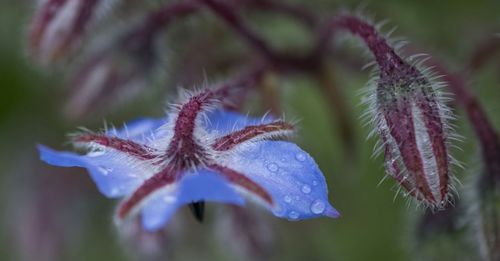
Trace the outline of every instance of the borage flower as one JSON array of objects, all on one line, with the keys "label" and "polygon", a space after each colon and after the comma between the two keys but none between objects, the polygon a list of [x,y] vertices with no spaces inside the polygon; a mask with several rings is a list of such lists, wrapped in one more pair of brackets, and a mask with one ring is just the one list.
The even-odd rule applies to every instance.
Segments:
[{"label": "borage flower", "polygon": [[223,88],[207,89],[189,97],[163,120],[143,119],[130,124],[123,130],[113,129],[102,134],[86,133],[73,136],[74,144],[90,150],[84,155],[67,152],[58,152],[40,145],[41,160],[53,165],[67,167],[76,166],[86,168],[102,193],[111,198],[126,196],[116,210],[116,219],[120,222],[136,213],[141,212],[143,226],[148,230],[159,230],[178,208],[184,205],[190,205],[195,215],[201,219],[205,200],[242,205],[244,201],[242,195],[249,196],[279,217],[298,220],[322,216],[336,218],[340,215],[328,202],[325,179],[317,165],[309,155],[293,143],[275,140],[293,133],[293,126],[283,121],[268,118],[256,119],[219,109],[215,106],[223,103],[228,90]]}]

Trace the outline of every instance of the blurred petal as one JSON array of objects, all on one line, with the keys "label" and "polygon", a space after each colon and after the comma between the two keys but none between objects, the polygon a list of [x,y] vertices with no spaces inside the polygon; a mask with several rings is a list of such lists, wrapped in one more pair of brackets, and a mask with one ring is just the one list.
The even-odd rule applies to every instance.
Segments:
[{"label": "blurred petal", "polygon": [[209,131],[217,131],[217,134],[222,136],[234,131],[240,130],[247,126],[252,125],[256,125],[273,122],[274,118],[268,115],[263,116],[265,117],[259,118],[253,117],[235,112],[224,110],[215,110],[215,111],[208,113],[208,121],[204,127]]},{"label": "blurred petal", "polygon": [[283,217],[293,220],[297,220],[317,217],[322,215],[336,218],[341,215],[328,203],[328,192],[324,177],[314,160],[305,152],[293,143],[277,141],[262,141],[241,146],[235,154],[229,156],[226,163],[228,167],[232,168],[244,174],[267,190],[273,198],[274,206],[272,210],[275,215],[279,217]]},{"label": "blurred petal", "polygon": [[38,145],[41,160],[51,165],[63,167],[81,167],[87,169],[98,188],[101,193],[108,197],[113,198],[121,197],[131,193],[138,187],[151,171],[148,167],[137,164],[134,160],[118,153],[110,151],[98,152],[90,153],[86,155],[81,155],[74,153],[56,151],[42,145]]},{"label": "blurred petal", "polygon": [[209,201],[242,205],[245,201],[234,190],[224,178],[220,177],[212,172],[205,170],[194,173],[186,173],[180,181],[181,182],[167,186],[163,189],[154,195],[145,204],[142,211],[142,221],[145,228],[150,231],[157,230],[164,226],[179,207],[193,202],[204,201]]},{"label": "blurred petal", "polygon": [[152,136],[158,128],[167,123],[167,118],[139,118],[128,122],[122,128],[118,129],[116,128],[112,128],[106,132],[106,134],[113,135],[120,138],[132,140],[136,142],[146,142],[148,137]]},{"label": "blurred petal", "polygon": [[276,248],[275,240],[276,234],[270,221],[270,216],[262,211],[257,211],[252,208],[244,208],[233,206],[224,206],[217,214],[215,226],[216,238],[220,248],[225,249],[224,254],[228,254],[227,257],[230,260],[237,258],[237,260],[271,260]]}]

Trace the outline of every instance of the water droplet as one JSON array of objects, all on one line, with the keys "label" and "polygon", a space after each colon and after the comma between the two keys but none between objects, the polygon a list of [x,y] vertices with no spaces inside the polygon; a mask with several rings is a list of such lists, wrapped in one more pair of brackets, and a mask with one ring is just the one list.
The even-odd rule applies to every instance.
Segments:
[{"label": "water droplet", "polygon": [[120,192],[118,188],[114,187],[115,188],[112,188],[110,192],[111,196],[115,196]]},{"label": "water droplet", "polygon": [[297,153],[295,157],[296,159],[297,160],[302,162],[306,160],[306,155],[303,153]]},{"label": "water droplet", "polygon": [[267,165],[268,170],[272,172],[274,172],[278,171],[279,168],[277,164],[273,163],[271,163]]},{"label": "water droplet", "polygon": [[302,192],[306,194],[309,194],[311,191],[311,187],[308,185],[303,185],[301,189]]},{"label": "water droplet", "polygon": [[318,185],[318,181],[314,180],[313,179],[312,184],[313,186],[317,186]]},{"label": "water droplet", "polygon": [[86,156],[91,157],[97,157],[102,155],[106,153],[106,150],[104,149],[95,149],[91,151],[86,154]]},{"label": "water droplet", "polygon": [[99,171],[105,176],[107,176],[112,170],[111,168],[107,168],[102,166],[98,166],[100,167],[97,167],[98,171]]},{"label": "water droplet", "polygon": [[282,157],[281,160],[282,162],[286,162],[287,161],[285,157]]},{"label": "water droplet", "polygon": [[280,169],[279,173],[282,175],[289,175],[289,172],[284,169]]},{"label": "water droplet", "polygon": [[174,202],[175,201],[175,197],[174,197],[170,195],[167,195],[163,197],[163,201],[166,203],[170,203],[169,204]]},{"label": "water droplet", "polygon": [[315,214],[319,214],[323,213],[326,207],[324,202],[322,200],[316,199],[318,200],[314,200],[310,207],[311,212]]},{"label": "water droplet", "polygon": [[287,195],[287,196],[284,197],[284,201],[287,203],[291,203],[292,199],[291,197]]},{"label": "water droplet", "polygon": [[288,215],[289,219],[294,220],[298,219],[299,217],[299,213],[295,211],[291,211]]}]

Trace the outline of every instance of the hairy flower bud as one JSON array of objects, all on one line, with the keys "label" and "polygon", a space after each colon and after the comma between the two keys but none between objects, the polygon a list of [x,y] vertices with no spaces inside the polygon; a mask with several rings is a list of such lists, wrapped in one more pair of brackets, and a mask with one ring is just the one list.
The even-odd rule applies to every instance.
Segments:
[{"label": "hairy flower bud", "polygon": [[103,15],[98,13],[104,12],[116,0],[45,0],[40,2],[34,14],[30,30],[29,39],[29,45],[32,55],[43,64],[51,63],[67,55],[73,48],[77,47],[83,36],[87,30],[89,25]]},{"label": "hairy flower bud", "polygon": [[374,121],[375,131],[381,136],[382,146],[376,150],[385,152],[385,166],[387,174],[395,179],[406,190],[408,194],[432,207],[443,207],[447,203],[450,190],[450,175],[449,166],[452,159],[448,152],[449,127],[446,121],[451,118],[450,111],[444,103],[440,90],[441,84],[434,82],[435,78],[428,74],[426,70],[419,70],[420,64],[411,64],[399,56],[383,37],[379,35],[374,27],[356,17],[350,16],[341,16],[334,21],[333,26],[345,29],[362,38],[372,53],[378,66],[378,75],[371,81],[367,101],[370,106],[370,112],[366,115]]},{"label": "hairy flower bud", "polygon": [[437,96],[435,87],[419,72],[415,68],[402,63],[403,66],[391,73],[386,72],[387,68],[381,68],[381,74],[375,92],[376,122],[379,132],[384,142],[384,146],[386,162],[386,169],[389,175],[393,177],[413,196],[434,206],[440,206],[446,202],[450,184],[449,169],[449,159],[446,146],[446,135],[443,120],[446,109],[440,102]]}]

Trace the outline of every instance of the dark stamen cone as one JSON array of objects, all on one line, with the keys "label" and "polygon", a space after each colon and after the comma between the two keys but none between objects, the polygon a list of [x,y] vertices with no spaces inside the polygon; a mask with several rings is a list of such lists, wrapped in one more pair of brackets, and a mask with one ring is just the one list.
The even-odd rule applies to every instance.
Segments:
[{"label": "dark stamen cone", "polygon": [[198,201],[200,202],[195,202],[188,205],[191,212],[197,221],[201,223],[203,222],[204,216],[205,202],[203,201]]}]

